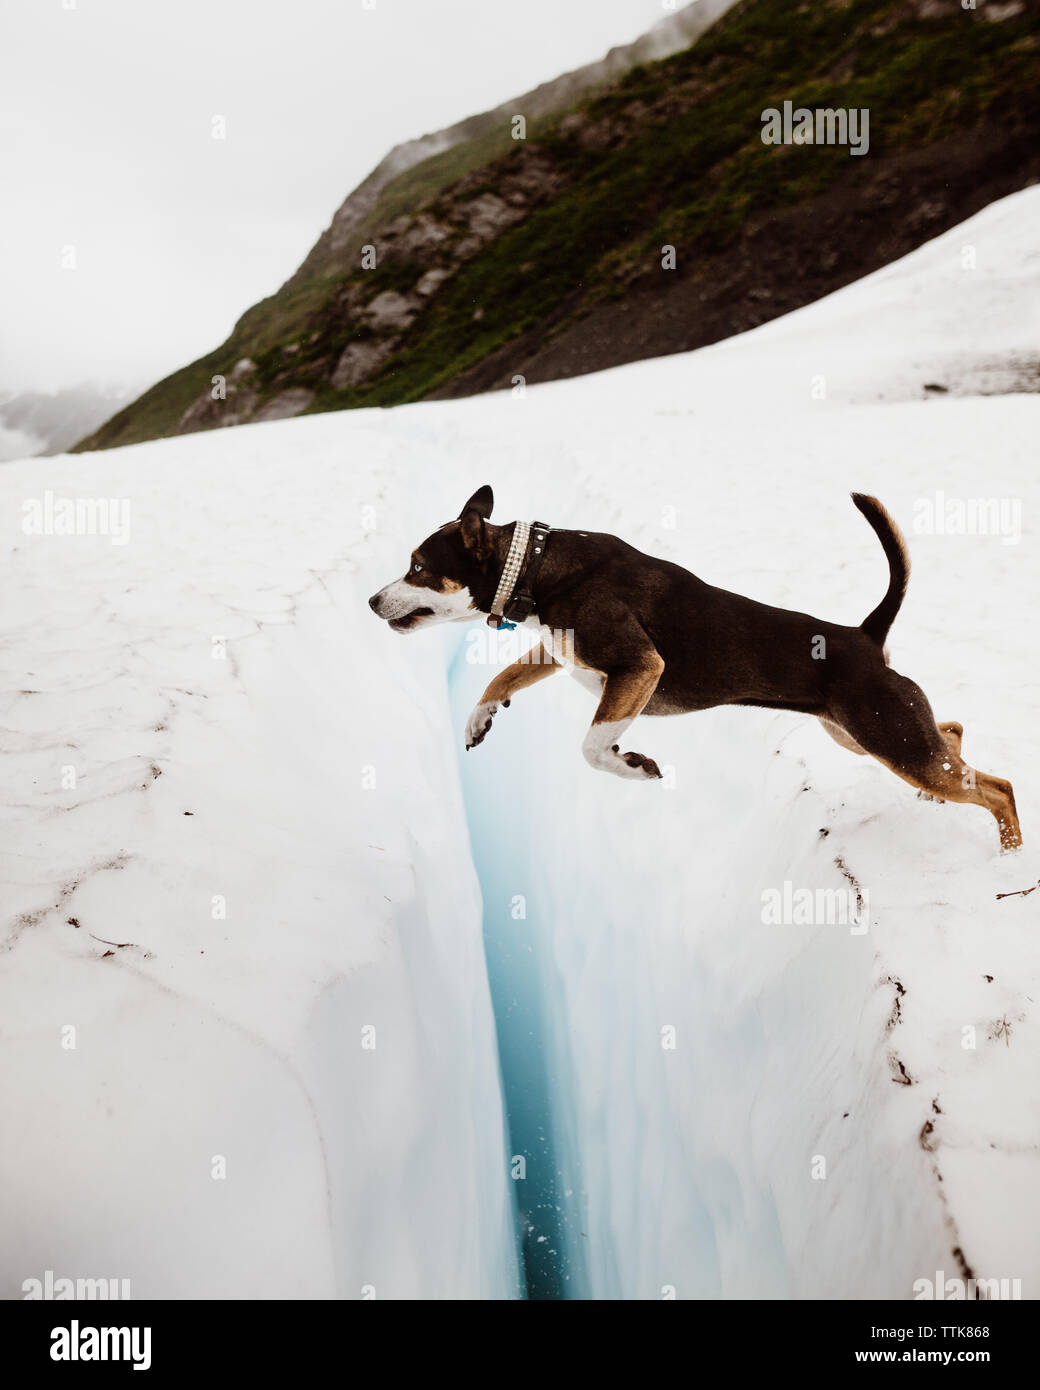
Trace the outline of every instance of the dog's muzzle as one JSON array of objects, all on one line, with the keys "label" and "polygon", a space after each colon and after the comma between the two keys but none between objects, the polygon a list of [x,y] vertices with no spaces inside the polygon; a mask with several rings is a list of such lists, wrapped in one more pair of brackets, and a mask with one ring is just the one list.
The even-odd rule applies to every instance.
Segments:
[{"label": "dog's muzzle", "polygon": [[388,625],[396,632],[406,632],[419,623],[425,618],[433,614],[433,610],[428,607],[420,607],[402,617],[388,620]]},{"label": "dog's muzzle", "polygon": [[404,613],[399,613],[393,617],[388,617],[382,612],[386,590],[381,590],[371,597],[368,602],[371,609],[379,617],[385,619],[390,627],[397,632],[406,632],[417,625],[424,618],[433,615],[433,609],[427,606],[421,606]]}]

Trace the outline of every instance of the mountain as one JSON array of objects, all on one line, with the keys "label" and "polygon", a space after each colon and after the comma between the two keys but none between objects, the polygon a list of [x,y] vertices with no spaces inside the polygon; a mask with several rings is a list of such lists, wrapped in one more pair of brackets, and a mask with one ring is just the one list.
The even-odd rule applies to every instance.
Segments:
[{"label": "mountain", "polygon": [[[397,146],[343,203],[329,227],[288,284],[301,284],[330,270],[334,272],[356,250],[358,233],[365,227],[391,221],[397,213],[413,210],[417,199],[430,197],[465,174],[507,153],[511,147],[511,123],[515,113],[523,113],[528,123],[567,110],[592,93],[608,89],[636,66],[658,60],[689,47],[735,0],[696,0],[680,11],[662,20],[636,42],[610,50],[605,58],[564,75],[502,105],[443,130]],[[419,164],[427,165],[415,180],[397,179]],[[451,159],[434,160],[450,149]],[[391,184],[394,191],[383,196]]]},{"label": "mountain", "polygon": [[0,399],[0,461],[38,454],[52,454],[66,451],[87,431],[94,431],[131,399],[128,392],[88,385],[81,385],[52,392],[22,392]]},{"label": "mountain", "polygon": [[[629,65],[619,78],[605,70],[531,93],[525,139],[511,138],[524,99],[395,153],[347,200],[296,274],[275,295],[246,311],[223,346],[161,382],[76,447],[84,449],[303,413],[458,395],[561,377],[707,344],[806,304],[900,256],[994,200],[1040,177],[1040,0],[987,1],[968,11],[956,0],[825,0],[793,10],[787,0],[742,0],[682,52]],[[869,112],[869,146],[860,158],[840,144],[764,144],[763,113],[787,101],[796,106]],[[662,251],[674,246],[674,270]],[[718,13],[696,5],[696,18]]]}]

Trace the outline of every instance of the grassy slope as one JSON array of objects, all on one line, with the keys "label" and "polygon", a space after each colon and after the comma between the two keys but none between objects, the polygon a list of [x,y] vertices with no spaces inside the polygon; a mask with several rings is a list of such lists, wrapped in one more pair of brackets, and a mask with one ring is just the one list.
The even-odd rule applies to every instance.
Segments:
[{"label": "grassy slope", "polygon": [[[848,173],[851,156],[843,147],[766,147],[760,139],[762,109],[790,99],[798,106],[869,107],[871,155],[920,148],[994,118],[1016,130],[1035,119],[1040,57],[1038,0],[1030,0],[1023,15],[1002,23],[986,22],[980,12],[953,10],[948,18],[920,20],[907,0],[816,0],[793,9],[788,0],[745,0],[690,50],[631,72],[612,90],[578,106],[580,127],[552,116],[532,126],[524,148],[497,130],[408,170],[384,190],[377,212],[358,236],[358,246],[401,212],[450,212],[455,181],[464,178],[466,199],[480,187],[494,188],[511,163],[536,153],[549,160],[562,189],[489,244],[451,278],[408,332],[405,342],[375,381],[338,393],[327,384],[328,364],[359,331],[329,309],[333,296],[362,275],[372,294],[412,283],[426,266],[388,261],[366,273],[329,262],[248,311],[222,348],[161,382],[79,447],[104,447],[173,432],[182,413],[216,373],[246,354],[257,360],[266,394],[301,384],[318,391],[313,410],[397,403],[421,398],[521,333],[541,323],[548,332],[603,297],[620,295],[658,267],[662,244],[675,244],[683,260],[738,238],[749,216],[811,198]],[[288,368],[280,348],[303,337],[303,347]],[[579,138],[590,129],[608,134],[591,152]]]}]

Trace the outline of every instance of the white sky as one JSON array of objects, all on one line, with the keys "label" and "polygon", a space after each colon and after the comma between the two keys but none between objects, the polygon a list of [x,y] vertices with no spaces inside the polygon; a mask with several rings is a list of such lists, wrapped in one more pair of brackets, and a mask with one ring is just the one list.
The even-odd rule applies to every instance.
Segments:
[{"label": "white sky", "polygon": [[[27,0],[1,0],[0,28],[0,389],[51,389],[89,379],[143,386],[219,344],[243,310],[275,289],[293,272],[347,194],[393,145],[497,104],[638,36],[676,7],[664,0]],[[227,139],[210,138],[214,115],[226,118]],[[75,269],[62,269],[62,250],[75,247]]]}]

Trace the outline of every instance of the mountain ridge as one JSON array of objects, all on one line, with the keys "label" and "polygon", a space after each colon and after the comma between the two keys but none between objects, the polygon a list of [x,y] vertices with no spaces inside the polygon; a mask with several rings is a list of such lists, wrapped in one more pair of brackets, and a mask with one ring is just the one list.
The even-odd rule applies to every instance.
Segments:
[{"label": "mountain ridge", "polygon": [[[792,14],[782,0],[740,0],[689,48],[630,70],[573,107],[530,120],[524,139],[513,140],[505,120],[398,171],[369,198],[361,184],[281,291],[246,312],[222,347],[162,382],[76,447],[82,449],[322,410],[400,403],[565,376],[702,345],[782,314],[869,272],[1040,175],[1032,133],[1040,123],[1040,4],[1035,0],[963,11],[958,0],[825,0]],[[788,97],[807,105],[866,108],[874,112],[869,157],[853,160],[841,146],[764,146],[760,113]],[[674,245],[676,270],[663,268],[662,248]]]}]

